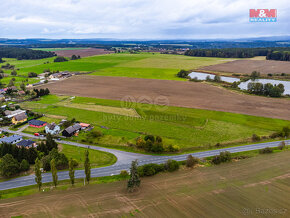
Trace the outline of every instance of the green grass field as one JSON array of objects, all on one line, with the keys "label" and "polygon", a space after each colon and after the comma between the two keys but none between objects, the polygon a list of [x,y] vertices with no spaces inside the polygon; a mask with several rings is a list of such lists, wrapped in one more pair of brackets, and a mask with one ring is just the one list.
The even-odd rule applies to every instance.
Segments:
[{"label": "green grass field", "polygon": [[[36,111],[46,114],[61,116],[65,116],[69,119],[75,118],[76,120],[94,125],[96,129],[104,133],[104,136],[93,142],[96,144],[123,149],[128,149],[127,142],[135,142],[135,138],[143,134],[160,135],[164,140],[164,144],[171,144],[180,146],[183,151],[189,151],[205,149],[215,145],[217,143],[221,143],[225,145],[231,145],[248,142],[253,134],[261,136],[267,136],[272,133],[290,125],[290,121],[223,112],[175,107],[169,107],[165,109],[161,106],[153,105],[137,104],[132,106],[138,113],[141,117],[133,117],[101,112],[86,110],[79,108],[75,108],[60,106],[57,103],[69,97],[51,95],[43,97],[39,102],[26,102],[22,107],[32,108]],[[77,97],[71,102],[85,105],[100,105],[120,108],[123,105],[121,101],[98,99],[81,97]],[[80,140],[87,136],[83,133],[78,137],[74,137],[73,140]],[[100,128],[100,126],[108,127],[108,129]]]},{"label": "green grass field", "polygon": [[[91,165],[92,168],[101,167],[102,167],[114,164],[117,160],[117,159],[113,154],[96,150],[90,149],[89,152],[89,157]],[[58,147],[60,147],[60,151],[65,154],[68,159],[72,158],[76,160],[79,164],[80,165],[76,168],[83,168],[84,166],[84,162],[85,152],[86,148],[84,148],[63,144],[62,144]]]},{"label": "green grass field", "polygon": [[[124,53],[119,54],[111,54],[87,57],[76,60],[66,62],[56,63],[53,62],[54,57],[38,60],[20,60],[5,58],[6,63],[9,63],[16,66],[17,71],[19,75],[27,76],[28,72],[34,72],[38,74],[43,73],[43,71],[47,69],[64,71],[66,70],[71,71],[92,72],[92,75],[113,76],[159,79],[172,80],[185,80],[180,78],[176,77],[176,73],[181,69],[196,69],[200,67],[215,64],[222,63],[230,60],[223,58],[190,57],[182,55],[171,55],[155,53],[156,54],[148,53],[132,54]],[[11,74],[8,69],[6,73]]]}]

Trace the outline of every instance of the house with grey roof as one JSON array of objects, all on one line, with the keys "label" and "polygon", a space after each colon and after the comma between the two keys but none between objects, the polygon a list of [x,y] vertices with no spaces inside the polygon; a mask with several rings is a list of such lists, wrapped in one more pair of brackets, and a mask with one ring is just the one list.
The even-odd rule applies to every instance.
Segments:
[{"label": "house with grey roof", "polygon": [[45,131],[48,135],[48,133],[52,135],[58,134],[60,131],[60,126],[54,123],[50,123],[52,124],[47,124],[45,127]]},{"label": "house with grey roof", "polygon": [[21,141],[23,137],[19,135],[12,135],[12,136],[1,138],[0,139],[0,143],[16,144],[17,143]]},{"label": "house with grey roof", "polygon": [[74,125],[69,127],[62,131],[62,135],[66,137],[70,137],[74,135],[79,132],[82,128],[80,124],[74,124]]},{"label": "house with grey roof", "polygon": [[35,147],[36,147],[36,142],[31,140],[23,140],[19,142],[15,145],[19,147],[24,147],[28,149],[28,148]]}]

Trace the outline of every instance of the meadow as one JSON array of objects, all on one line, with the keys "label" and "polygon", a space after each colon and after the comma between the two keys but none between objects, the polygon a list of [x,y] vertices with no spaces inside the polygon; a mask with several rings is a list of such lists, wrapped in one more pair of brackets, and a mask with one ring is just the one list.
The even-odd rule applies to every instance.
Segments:
[{"label": "meadow", "polygon": [[[135,54],[121,53],[119,54],[111,54],[85,57],[78,60],[70,60],[72,61],[54,63],[53,60],[55,57],[37,60],[18,60],[5,58],[6,63],[14,64],[18,74],[26,77],[28,72],[34,72],[38,74],[42,73],[48,69],[56,71],[56,70],[63,71],[92,72],[92,75],[115,76],[156,79],[173,80],[186,80],[175,76],[180,69],[196,69],[200,67],[231,61],[233,59],[217,58],[191,57],[180,55],[171,55],[155,53],[143,53]],[[4,71],[9,74],[10,71]]]},{"label": "meadow", "polygon": [[[93,98],[79,97],[69,100],[71,97],[63,96],[50,95],[43,97],[39,102],[26,102],[21,105],[25,108],[32,108],[36,111],[46,114],[60,116],[65,116],[69,119],[75,118],[77,121],[89,123],[105,135],[100,138],[96,139],[91,143],[103,146],[127,150],[132,150],[132,147],[128,147],[127,143],[135,143],[135,139],[139,136],[146,134],[158,135],[162,137],[166,145],[170,144],[179,146],[183,152],[212,148],[218,143],[225,145],[234,145],[240,143],[250,142],[253,134],[261,136],[268,136],[275,131],[279,131],[285,126],[290,126],[290,121],[224,112],[198,109],[175,107],[170,106],[165,108],[162,106],[138,103],[125,106],[129,108],[135,109],[139,117],[128,116],[92,110],[88,107],[94,105],[116,107],[116,109],[120,109],[124,107],[124,102],[113,100],[97,99]],[[69,105],[69,101],[73,104],[84,105],[84,108],[66,107],[58,104],[64,101]],[[84,132],[77,137],[73,137],[72,140],[80,141],[87,137]]]},{"label": "meadow", "polygon": [[[289,151],[279,152],[279,153],[259,155],[256,157],[209,167],[199,167],[192,169],[184,168],[174,173],[163,173],[151,177],[141,178],[141,185],[139,190],[134,193],[127,193],[126,188],[126,180],[104,184],[121,178],[117,176],[104,178],[98,178],[86,186],[82,186],[82,181],[78,180],[75,188],[71,188],[68,181],[62,182],[57,188],[50,191],[52,184],[44,186],[44,192],[39,193],[36,187],[27,187],[16,190],[3,191],[3,198],[14,197],[18,195],[29,194],[33,195],[1,200],[0,206],[1,210],[0,214],[8,217],[19,216],[40,217],[44,216],[53,217],[89,216],[104,217],[179,217],[192,217],[193,214],[200,217],[240,217],[247,216],[268,217],[272,216],[283,217],[289,217],[289,196],[290,192],[289,185],[290,180],[289,171]],[[36,200],[37,204],[31,204]]]}]

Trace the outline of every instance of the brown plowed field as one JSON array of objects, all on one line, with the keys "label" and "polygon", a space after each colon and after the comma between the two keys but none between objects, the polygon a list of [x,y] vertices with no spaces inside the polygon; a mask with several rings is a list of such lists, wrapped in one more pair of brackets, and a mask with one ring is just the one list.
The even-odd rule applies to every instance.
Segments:
[{"label": "brown plowed field", "polygon": [[78,55],[82,57],[85,57],[97,55],[108,54],[113,53],[112,51],[104,50],[106,49],[90,48],[88,48],[86,49],[67,50],[58,50],[54,51],[58,56],[71,57],[73,55]]},{"label": "brown plowed field", "polygon": [[0,200],[0,217],[6,218],[11,217],[94,217],[160,217],[290,217],[289,197],[290,193],[289,150],[279,153],[264,155],[232,163],[228,163],[210,167],[201,167],[194,169],[185,169],[172,173],[164,173],[152,177],[142,178],[140,189],[134,193],[126,193],[126,181],[103,184],[95,184],[63,191],[61,187],[49,192],[39,193],[29,196]]},{"label": "brown plowed field", "polygon": [[85,76],[75,76],[69,79],[41,86],[49,88],[52,93],[57,94],[98,98],[118,100],[124,100],[124,97],[131,96],[137,99],[144,97],[149,97],[149,100],[161,96],[166,96],[169,101],[169,105],[184,107],[205,109],[222,111],[277,118],[290,120],[290,99],[279,99],[256,96],[252,96],[233,92],[217,87],[208,84],[183,81],[175,81],[118,77],[93,76],[87,75]]},{"label": "brown plowed field", "polygon": [[278,74],[285,73],[290,74],[290,62],[284,61],[262,60],[235,60],[235,61],[208,66],[206,66],[199,69],[204,70],[213,71],[224,72],[237,73],[246,74],[250,74],[254,71],[258,71],[263,74],[274,73],[280,73]]}]

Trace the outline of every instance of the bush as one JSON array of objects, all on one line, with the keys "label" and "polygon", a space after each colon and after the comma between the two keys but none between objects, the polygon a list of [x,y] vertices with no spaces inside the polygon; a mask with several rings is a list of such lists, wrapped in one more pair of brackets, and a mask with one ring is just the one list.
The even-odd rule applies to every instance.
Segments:
[{"label": "bush", "polygon": [[103,133],[101,131],[95,130],[93,130],[88,133],[88,137],[95,138],[99,138],[103,136]]},{"label": "bush", "polygon": [[192,156],[193,155],[188,155],[186,162],[186,166],[189,167],[194,167],[197,163],[198,165],[199,159]]},{"label": "bush", "polygon": [[213,164],[217,165],[223,162],[230,162],[232,158],[231,155],[231,153],[227,151],[223,152],[220,152],[220,154],[213,157],[211,161]]},{"label": "bush", "polygon": [[256,142],[261,140],[260,136],[259,136],[255,134],[253,134],[252,137],[252,141]]},{"label": "bush", "polygon": [[183,78],[187,78],[190,73],[190,72],[185,70],[181,70],[177,73],[177,77]]},{"label": "bush", "polygon": [[273,153],[273,149],[269,147],[265,147],[267,148],[260,149],[259,152],[261,154],[266,154]]},{"label": "bush", "polygon": [[165,169],[170,172],[171,172],[175,171],[179,169],[179,165],[177,161],[169,159],[165,164]]},{"label": "bush", "polygon": [[283,150],[286,146],[286,145],[285,141],[284,141],[280,142],[280,143],[278,147],[279,150]]},{"label": "bush", "polygon": [[55,62],[63,62],[68,61],[65,57],[61,56],[59,56],[55,58],[54,61]]},{"label": "bush", "polygon": [[37,74],[33,72],[29,72],[28,75],[29,78],[36,77],[37,77]]},{"label": "bush", "polygon": [[155,141],[155,137],[152,135],[146,135],[144,138],[145,142],[146,141],[150,140],[153,144]]},{"label": "bush", "polygon": [[180,150],[180,147],[176,145],[171,145],[167,146],[166,150],[170,152],[176,152]]},{"label": "bush", "polygon": [[20,164],[20,170],[22,171],[26,171],[30,169],[30,166],[27,160],[23,159]]},{"label": "bush", "polygon": [[120,173],[121,178],[122,177],[126,177],[130,175],[129,174],[126,170],[122,170]]},{"label": "bush", "polygon": [[149,163],[151,164],[146,164],[139,167],[138,168],[138,172],[141,177],[148,176],[152,176],[160,172],[161,172],[165,171],[165,167],[164,164],[159,164]]},{"label": "bush", "polygon": [[164,150],[163,144],[162,143],[158,143],[156,142],[152,145],[151,150],[153,152],[158,153],[162,153]]}]

